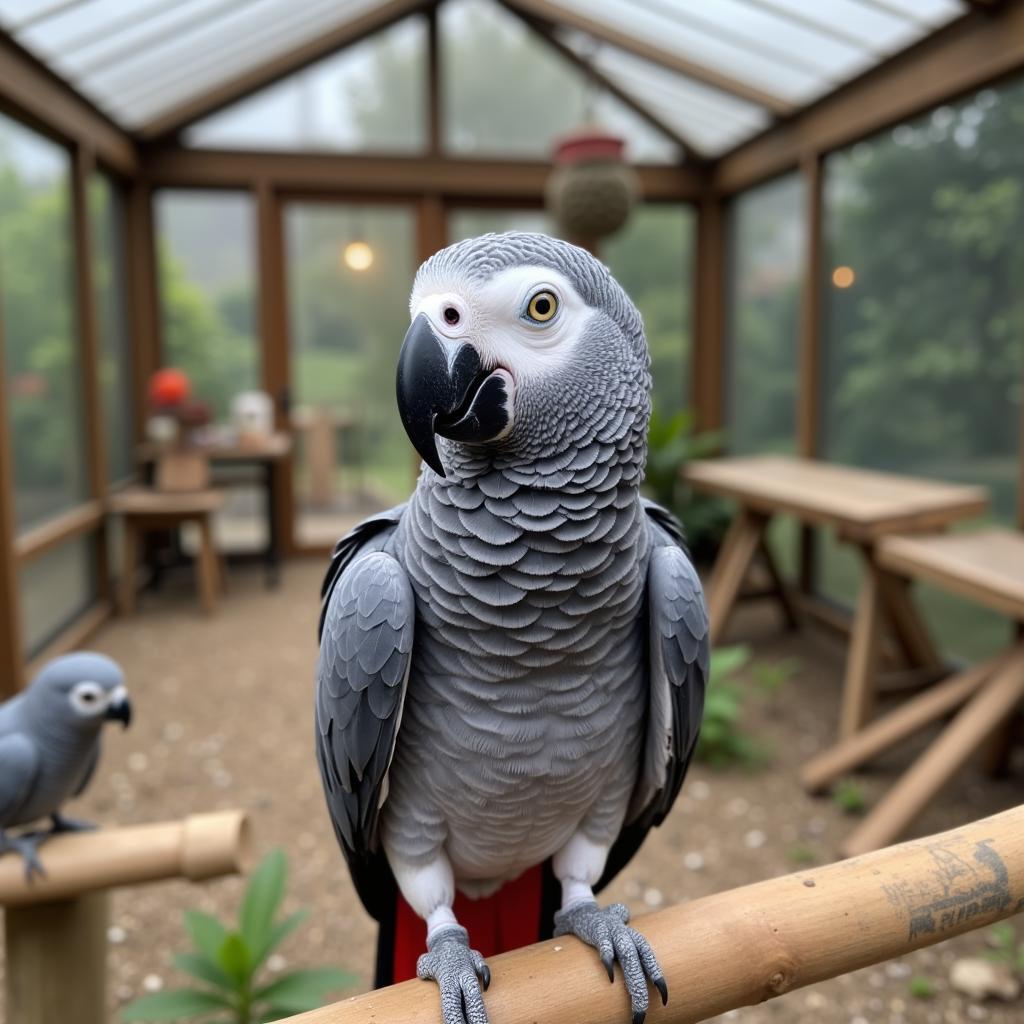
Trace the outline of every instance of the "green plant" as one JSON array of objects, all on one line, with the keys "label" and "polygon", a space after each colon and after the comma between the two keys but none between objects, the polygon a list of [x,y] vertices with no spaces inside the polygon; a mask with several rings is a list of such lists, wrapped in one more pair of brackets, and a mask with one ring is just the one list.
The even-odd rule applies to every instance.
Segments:
[{"label": "green plant", "polygon": [[749,661],[749,649],[742,645],[714,650],[711,656],[710,680],[705,700],[703,721],[695,755],[698,760],[706,763],[716,770],[738,765],[750,767],[762,762],[767,754],[764,746],[744,732],[741,725],[742,705],[742,692],[728,680]]},{"label": "green plant", "polygon": [[788,657],[772,663],[759,663],[753,667],[753,680],[766,697],[774,697],[782,688],[801,668],[801,660],[796,657]]},{"label": "green plant", "polygon": [[707,563],[713,559],[730,521],[729,507],[721,499],[697,493],[686,485],[682,471],[689,461],[715,455],[723,445],[724,435],[719,432],[696,432],[694,412],[686,410],[671,416],[663,416],[656,407],[651,414],[648,433],[648,458],[644,488],[653,499],[675,513],[684,526],[688,545],[696,561]]},{"label": "green plant", "polygon": [[1008,965],[1015,972],[1024,974],[1024,940],[1018,941],[1016,931],[1013,925],[1007,922],[1001,922],[991,928],[986,935],[991,947],[985,954],[988,959]]},{"label": "green plant", "polygon": [[833,793],[833,799],[837,806],[846,814],[855,815],[863,813],[866,807],[866,799],[861,788],[854,780],[848,778],[840,781]]},{"label": "green plant", "polygon": [[817,862],[818,856],[814,849],[809,846],[801,844],[797,844],[790,847],[786,853],[787,859],[792,863],[798,865],[809,865]]},{"label": "green plant", "polygon": [[921,1000],[930,1000],[935,996],[936,990],[934,982],[928,976],[918,975],[911,978],[908,985],[909,993],[913,998]]},{"label": "green plant", "polygon": [[261,969],[274,949],[305,920],[308,911],[300,910],[278,920],[278,913],[285,891],[287,859],[279,848],[267,855],[254,872],[244,894],[237,929],[231,930],[211,915],[198,911],[186,911],[183,922],[195,948],[175,956],[173,962],[180,970],[202,983],[202,987],[163,991],[140,998],[122,1009],[123,1021],[175,1021],[217,1015],[213,1024],[259,1024],[320,1007],[327,993],[354,983],[354,975],[332,968],[294,971],[262,984],[258,981]]}]

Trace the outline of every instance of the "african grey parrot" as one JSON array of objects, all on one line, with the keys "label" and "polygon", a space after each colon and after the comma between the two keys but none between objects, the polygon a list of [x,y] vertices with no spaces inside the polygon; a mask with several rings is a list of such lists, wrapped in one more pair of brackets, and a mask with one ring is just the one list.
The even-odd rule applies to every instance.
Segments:
[{"label": "african grey parrot", "polygon": [[[131,709],[121,669],[114,661],[100,654],[83,652],[59,657],[49,662],[24,691],[0,705],[0,852],[15,851],[22,855],[28,880],[34,873],[45,874],[37,853],[38,846],[53,833],[92,827],[61,815],[60,806],[86,788],[100,755],[100,733],[105,720],[119,720],[127,728],[131,717]],[[5,830],[46,817],[52,820],[52,831],[10,835]]]},{"label": "african grey parrot", "polygon": [[707,616],[700,584],[672,515],[640,497],[650,405],[649,357],[639,312],[605,267],[586,251],[542,235],[510,233],[462,241],[434,255],[419,269],[410,300],[412,321],[399,356],[396,396],[406,432],[426,462],[409,503],[364,521],[339,542],[324,584],[316,700],[318,760],[334,829],[365,907],[377,917],[391,876],[428,931],[416,973],[438,982],[445,1024],[485,1024],[479,978],[487,988],[490,972],[452,910],[457,891],[481,899],[547,859],[561,887],[561,909],[554,915],[555,935],[574,934],[597,950],[608,972],[620,961],[637,1022],[648,1009],[648,978],[666,1001],[667,986],[653,952],[621,904],[599,908],[593,893],[628,861],[651,827],[664,820],[681,786],[698,734],[708,670]]}]

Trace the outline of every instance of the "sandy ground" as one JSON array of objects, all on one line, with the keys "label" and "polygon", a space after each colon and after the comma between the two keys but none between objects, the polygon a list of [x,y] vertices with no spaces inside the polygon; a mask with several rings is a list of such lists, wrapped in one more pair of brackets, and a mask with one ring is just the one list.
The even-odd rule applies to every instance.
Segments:
[{"label": "sandy ground", "polygon": [[[252,814],[257,852],[281,845],[292,863],[287,907],[311,907],[311,920],[283,946],[276,969],[334,963],[355,971],[365,989],[371,976],[374,928],[353,893],[326,816],[311,744],[311,706],[320,561],[288,563],[280,590],[266,591],[258,569],[231,571],[231,591],[214,619],[198,615],[187,575],[158,594],[146,594],[136,617],[111,623],[93,644],[123,664],[130,683],[137,718],[129,732],[109,731],[99,776],[70,812],[108,824],[165,820],[198,811],[242,807]],[[744,706],[749,728],[771,751],[769,764],[759,771],[694,769],[672,815],[608,892],[642,911],[833,860],[851,821],[830,799],[810,799],[796,785],[797,766],[833,736],[841,665],[841,649],[817,633],[780,634],[771,609],[744,609],[733,632],[753,642],[759,663],[799,657],[801,670],[772,699],[754,693]],[[1024,1020],[1024,1004],[971,1003],[948,989],[949,963],[984,948],[984,938],[976,934],[727,1016],[744,1024],[768,1021],[826,1024],[986,1021],[998,1024]],[[242,888],[237,878],[196,886],[172,882],[114,894],[110,958],[111,1021],[117,1006],[149,990],[183,982],[170,965],[171,955],[185,946],[180,912],[194,906],[224,915],[235,912]],[[918,822],[919,833],[937,831],[1019,802],[1019,780],[992,781],[972,771],[961,774],[944,798]],[[879,793],[913,751],[907,749],[863,779],[867,797]],[[910,995],[911,977],[931,978],[937,992],[927,1001]]]}]

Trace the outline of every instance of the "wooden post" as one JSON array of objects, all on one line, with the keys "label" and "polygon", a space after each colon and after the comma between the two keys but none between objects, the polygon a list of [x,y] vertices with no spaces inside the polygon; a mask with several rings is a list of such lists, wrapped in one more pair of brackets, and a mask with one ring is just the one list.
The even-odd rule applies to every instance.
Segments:
[{"label": "wooden post", "polygon": [[8,390],[6,375],[3,310],[0,304],[0,700],[17,694],[23,683],[23,649],[17,567],[18,563],[14,548],[16,526],[14,505],[15,483],[13,472],[12,439],[7,401]]},{"label": "wooden post", "polygon": [[[753,1005],[795,989],[897,957],[1014,915],[1024,905],[1024,810],[1023,806],[954,830],[823,867],[811,869],[679,905],[633,919],[659,956],[669,988],[668,1006],[653,1005],[647,1018],[653,1024],[691,1024],[742,1006]],[[618,970],[611,987],[596,952],[572,937],[563,937],[489,959],[492,983],[483,1000],[492,1024],[559,1024],[566,1021],[619,1024],[629,1020],[628,998]],[[369,1020],[400,1024],[427,1024],[438,1020],[437,988],[417,979],[290,1019],[289,1024],[364,1024]]]},{"label": "wooden post", "polygon": [[699,430],[715,430],[723,426],[723,362],[724,339],[723,320],[725,277],[724,213],[722,200],[716,196],[707,196],[699,203],[693,299],[693,326],[692,379],[690,383],[691,402],[695,411],[696,425]]},{"label": "wooden post", "polygon": [[6,950],[7,1010],[11,1024],[58,1024],[103,1024],[107,1021],[106,936],[109,913],[109,894],[97,891],[72,899],[35,906],[8,909],[4,916]]},{"label": "wooden post", "polygon": [[[823,236],[823,163],[820,155],[816,154],[802,160],[800,171],[803,177],[805,192],[804,259],[798,359],[797,408],[796,413],[798,452],[804,457],[813,458],[820,455],[820,393],[823,386],[821,363],[822,267],[824,253]],[[811,594],[815,587],[815,534],[812,527],[803,523],[800,528],[800,548],[799,571],[801,592]]]},{"label": "wooden post", "polygon": [[174,878],[198,881],[243,871],[248,857],[248,821],[241,811],[231,811],[194,815],[181,821],[90,832],[61,834],[46,841],[39,853],[47,875],[27,882],[21,857],[11,853],[0,856],[0,904],[4,909],[6,953],[6,997],[10,1024],[105,1024],[106,1020],[106,935],[108,916],[108,889]]}]

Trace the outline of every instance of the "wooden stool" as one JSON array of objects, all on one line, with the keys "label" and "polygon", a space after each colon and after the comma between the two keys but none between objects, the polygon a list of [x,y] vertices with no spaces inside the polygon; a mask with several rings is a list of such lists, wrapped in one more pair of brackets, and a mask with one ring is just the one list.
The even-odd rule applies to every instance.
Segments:
[{"label": "wooden stool", "polygon": [[108,509],[124,518],[123,553],[120,584],[120,609],[123,614],[131,614],[135,606],[135,580],[140,536],[146,532],[161,529],[176,529],[186,522],[195,522],[199,528],[200,546],[196,563],[197,585],[202,611],[212,614],[221,585],[219,563],[212,536],[211,515],[223,505],[223,495],[215,490],[167,492],[145,487],[131,487],[109,496]]},{"label": "wooden stool", "polygon": [[[891,843],[976,753],[1012,720],[1024,696],[1024,642],[1018,641],[1005,652],[941,682],[810,761],[801,774],[806,789],[820,791],[846,773],[896,745],[920,729],[949,714],[957,712],[945,729],[895,784],[842,846],[845,855],[857,855]],[[884,538],[877,546],[878,571],[884,584],[904,585],[910,580],[925,581],[1024,623],[1024,534],[994,528],[971,533]]]}]

